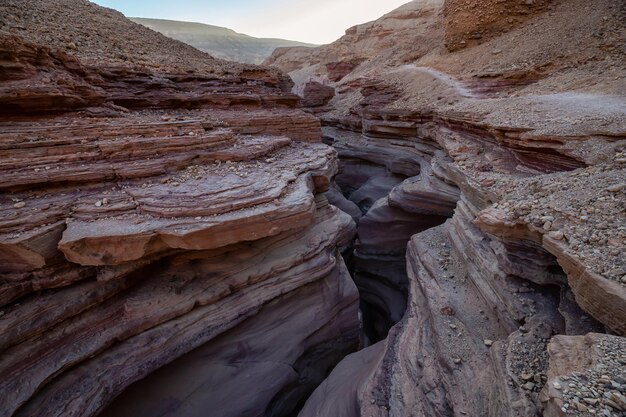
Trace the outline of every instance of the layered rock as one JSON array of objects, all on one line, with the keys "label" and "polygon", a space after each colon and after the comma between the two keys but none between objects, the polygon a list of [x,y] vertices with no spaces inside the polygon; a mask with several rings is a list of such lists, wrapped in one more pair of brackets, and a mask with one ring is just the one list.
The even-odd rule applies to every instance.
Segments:
[{"label": "layered rock", "polygon": [[[389,295],[391,269],[368,274],[368,286],[359,277],[359,251],[404,258],[407,266],[399,293],[407,297],[405,313],[383,341],[344,360],[309,400],[300,415],[325,415],[336,406],[336,415],[525,416],[559,413],[565,403],[574,412],[573,392],[567,401],[546,384],[575,368],[585,372],[590,362],[618,364],[625,317],[624,269],[624,162],[626,99],[622,45],[626,32],[619,22],[626,9],[612,1],[596,3],[592,9],[581,1],[519,3],[505,10],[486,1],[414,1],[374,22],[353,28],[340,40],[309,53],[281,51],[267,62],[290,73],[298,88],[312,80],[333,86],[337,93],[321,116],[326,141],[336,147],[342,160],[336,182],[347,198],[362,207],[353,254],[355,277],[363,298],[379,302],[362,306],[366,331],[368,314],[387,317],[394,306],[404,306]],[[559,366],[551,349],[563,340],[601,339],[609,336],[582,336],[589,333],[618,333],[588,356],[569,354],[572,369],[551,371]],[[621,383],[611,374],[616,385],[604,404],[595,395],[575,411],[619,416],[623,411],[617,400]],[[339,389],[349,373],[355,374],[355,385]],[[573,384],[590,393],[579,374]],[[340,77],[333,73],[335,67],[344,69]],[[359,65],[334,65],[355,60]],[[379,265],[369,265],[370,271],[382,270]]]},{"label": "layered rock", "polygon": [[550,4],[551,0],[522,0],[506,4],[497,1],[481,1],[478,5],[475,1],[459,0],[451,0],[446,2],[444,10],[446,17],[446,47],[453,51],[484,41],[506,32],[518,26],[539,13],[546,10]]},{"label": "layered rock", "polygon": [[[321,143],[320,120],[298,109],[299,98],[290,92],[291,82],[276,70],[221,61],[127,21],[119,14],[79,0],[46,2],[8,2],[2,3],[0,117],[0,332],[1,416],[188,415],[205,415],[207,409],[219,409],[220,415],[240,415],[245,412],[278,416],[291,415],[344,355],[358,346],[358,294],[338,249],[349,245],[356,229],[350,216],[330,205],[324,195],[338,169],[337,151]],[[72,29],[62,34],[68,9],[75,13]],[[177,378],[176,389],[162,381]]]},{"label": "layered rock", "polygon": [[[361,306],[368,343],[383,339],[391,326],[400,320],[406,308],[405,302],[407,289],[405,254],[407,243],[412,235],[444,222],[446,218],[451,216],[459,194],[456,187],[435,177],[432,172],[431,161],[436,161],[443,156],[434,146],[414,149],[401,139],[393,140],[383,140],[367,139],[349,132],[334,128],[324,128],[324,137],[338,150],[341,163],[340,172],[334,180],[349,200],[361,209],[363,215],[358,217],[358,236],[349,260],[353,270],[353,276],[361,295]],[[428,198],[434,195],[438,198]]]},{"label": "layered rock", "polygon": [[[73,27],[66,25],[68,0],[55,0],[43,7],[39,1],[7,2],[1,6],[2,114],[0,222],[0,333],[1,416],[94,415],[229,415],[524,416],[575,413],[618,415],[623,412],[623,343],[626,302],[623,279],[626,119],[623,5],[607,0],[590,5],[578,0],[482,10],[491,1],[413,1],[377,21],[351,28],[339,42],[312,50],[279,50],[269,62],[291,72],[295,85],[277,70],[223,62],[153,33],[86,2],[72,0]],[[347,357],[321,382],[338,360],[357,345],[357,293],[348,271],[359,288],[364,349]],[[322,119],[324,146],[318,119],[296,107],[308,85],[310,110]],[[465,25],[472,23],[482,35],[458,50],[451,44],[472,35]],[[481,19],[451,21],[474,8]],[[65,32],[47,33],[51,21]]]}]

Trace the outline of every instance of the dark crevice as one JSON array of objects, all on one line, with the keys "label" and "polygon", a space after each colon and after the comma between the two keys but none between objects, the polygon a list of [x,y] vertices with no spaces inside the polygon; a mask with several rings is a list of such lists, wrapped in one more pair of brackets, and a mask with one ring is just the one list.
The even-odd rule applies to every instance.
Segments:
[{"label": "dark crevice", "polygon": [[356,338],[354,334],[345,334],[336,339],[326,342],[306,351],[296,362],[293,366],[294,371],[298,374],[298,379],[278,392],[265,411],[264,417],[296,417],[312,393],[330,373],[339,362],[345,357],[347,353],[356,351],[358,347],[355,342]]},{"label": "dark crevice", "polygon": [[[385,204],[381,208],[379,203],[387,198],[393,189],[411,176],[391,172],[388,167],[352,156],[343,158],[340,152],[340,172],[335,179],[335,185],[347,200],[357,206],[363,216],[355,219],[357,223],[357,234],[352,243],[343,252],[344,259],[351,275],[360,293],[360,307],[362,322],[362,347],[366,347],[386,338],[390,328],[400,321],[405,312],[408,294],[408,283],[405,254],[407,245],[411,237],[415,234],[441,224],[448,219],[443,216],[432,216],[409,213],[398,207]],[[336,142],[332,137],[325,137],[324,142],[331,145]]]}]

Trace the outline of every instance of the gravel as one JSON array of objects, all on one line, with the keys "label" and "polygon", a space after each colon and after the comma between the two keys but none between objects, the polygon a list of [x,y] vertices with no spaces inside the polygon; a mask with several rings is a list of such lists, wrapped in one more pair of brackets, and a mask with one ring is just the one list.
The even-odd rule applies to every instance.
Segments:
[{"label": "gravel", "polygon": [[613,162],[569,172],[564,172],[522,180],[510,190],[502,201],[498,203],[498,208],[505,210],[510,221],[526,223],[555,240],[563,240],[568,246],[568,251],[590,269],[608,279],[626,284],[626,164],[626,153],[622,152],[615,155]]},{"label": "gravel", "polygon": [[626,338],[605,337],[595,346],[603,352],[601,361],[594,366],[584,372],[576,372],[570,375],[561,377],[552,383],[554,388],[561,390],[563,397],[562,411],[566,414],[590,416],[621,417],[626,416]]}]

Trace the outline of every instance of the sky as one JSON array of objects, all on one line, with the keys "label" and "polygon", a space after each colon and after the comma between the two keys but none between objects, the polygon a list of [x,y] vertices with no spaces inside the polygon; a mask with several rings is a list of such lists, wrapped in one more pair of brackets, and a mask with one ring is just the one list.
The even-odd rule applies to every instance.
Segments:
[{"label": "sky", "polygon": [[318,44],[330,43],[342,36],[347,28],[373,20],[409,1],[407,0],[231,0],[91,0],[97,4],[115,9],[130,17],[138,17],[155,18],[197,22],[226,27],[251,36],[259,37],[280,38]]}]

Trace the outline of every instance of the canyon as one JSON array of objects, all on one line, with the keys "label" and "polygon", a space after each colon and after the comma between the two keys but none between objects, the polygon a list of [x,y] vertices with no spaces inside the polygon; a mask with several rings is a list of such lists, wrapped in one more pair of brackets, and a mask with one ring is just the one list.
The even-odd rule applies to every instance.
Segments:
[{"label": "canyon", "polygon": [[318,48],[280,47],[260,66],[220,60],[84,0],[6,0],[0,4],[0,377],[0,416],[429,416],[621,416],[626,414],[626,31],[626,6],[620,1],[545,0],[504,2],[493,0],[415,0],[373,22],[350,28],[340,40]]}]

